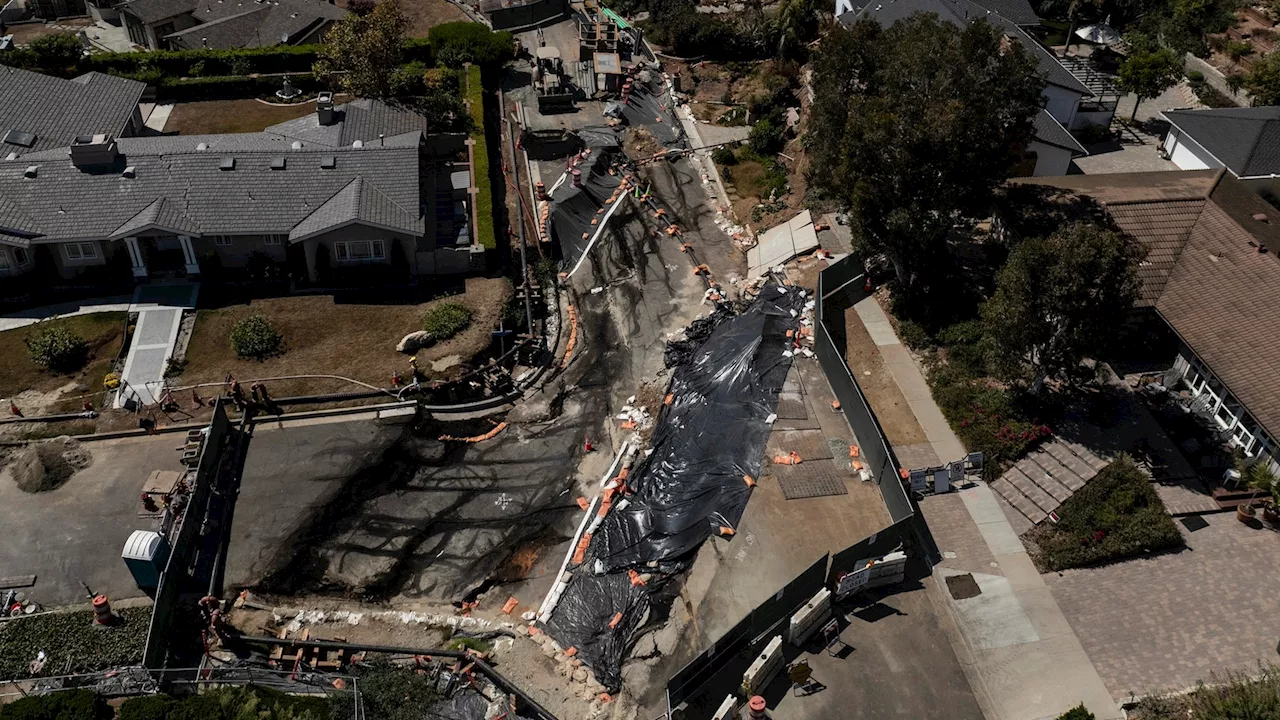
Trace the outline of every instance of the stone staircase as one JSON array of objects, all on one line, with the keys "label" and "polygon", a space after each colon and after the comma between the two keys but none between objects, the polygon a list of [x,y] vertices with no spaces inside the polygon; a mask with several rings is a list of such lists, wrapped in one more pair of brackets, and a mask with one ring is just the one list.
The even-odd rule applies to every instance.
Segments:
[{"label": "stone staircase", "polygon": [[1015,532],[1021,534],[1043,521],[1068,498],[1087,483],[1109,462],[1081,445],[1055,436],[1022,458],[999,478],[990,484],[990,488],[1013,510],[1010,519]]}]

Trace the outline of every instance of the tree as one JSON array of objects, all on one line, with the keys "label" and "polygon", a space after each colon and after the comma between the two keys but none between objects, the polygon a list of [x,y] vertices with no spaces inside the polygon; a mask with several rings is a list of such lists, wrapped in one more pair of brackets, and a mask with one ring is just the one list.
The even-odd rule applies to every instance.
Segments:
[{"label": "tree", "polygon": [[1190,52],[1199,55],[1205,53],[1206,39],[1209,33],[1223,32],[1234,23],[1236,3],[1231,0],[1172,0],[1163,10],[1164,18],[1160,25],[1160,33],[1164,44],[1179,53]]},{"label": "tree", "polygon": [[1073,42],[1076,29],[1083,13],[1084,19],[1095,19],[1102,5],[1102,0],[1068,0],[1067,7],[1068,28],[1064,43],[1064,52],[1068,53]]},{"label": "tree", "polygon": [[37,37],[29,43],[28,48],[32,54],[36,67],[49,74],[58,75],[66,75],[71,74],[84,55],[84,48],[76,35],[68,33],[60,33]]},{"label": "tree", "polygon": [[442,24],[432,27],[429,32],[429,39],[440,64],[457,69],[468,63],[480,65],[500,65],[514,57],[514,42],[511,34],[505,31],[495,32],[478,23],[465,21]]},{"label": "tree", "polygon": [[1119,68],[1116,83],[1122,90],[1136,95],[1131,121],[1135,120],[1137,110],[1142,100],[1156,97],[1180,81],[1183,71],[1183,62],[1180,56],[1169,48],[1157,46],[1147,38],[1130,38],[1131,50],[1130,55]]},{"label": "tree", "polygon": [[998,276],[996,290],[981,310],[984,332],[992,350],[990,366],[1006,381],[1028,383],[1033,393],[1039,390],[1046,379],[1073,375],[1079,370],[1082,360],[1104,350],[1138,297],[1137,265],[1142,253],[1137,247],[1112,231],[1093,224],[1073,224],[1046,238],[1027,239],[1015,247]]},{"label": "tree", "polygon": [[1246,81],[1246,76],[1240,73],[1230,73],[1223,78],[1228,88],[1234,95],[1238,95],[1240,91],[1244,86]]},{"label": "tree", "polygon": [[1243,85],[1253,97],[1253,105],[1258,106],[1280,105],[1280,52],[1272,52],[1255,62]]},{"label": "tree", "polygon": [[1025,48],[982,20],[959,29],[934,15],[916,14],[884,30],[868,19],[847,30],[836,26],[824,36],[814,62],[814,102],[805,141],[812,163],[810,179],[814,187],[848,206],[860,242],[871,252],[885,254],[906,297],[928,285],[927,276],[947,258],[945,238],[957,215],[987,212],[993,188],[1005,179],[1033,136],[1032,121],[1041,106],[1043,84]]},{"label": "tree", "polygon": [[349,14],[333,26],[327,35],[314,69],[317,76],[334,78],[347,91],[357,96],[384,99],[392,96],[394,72],[401,63],[404,41],[408,23],[395,0],[382,0],[366,15]]}]

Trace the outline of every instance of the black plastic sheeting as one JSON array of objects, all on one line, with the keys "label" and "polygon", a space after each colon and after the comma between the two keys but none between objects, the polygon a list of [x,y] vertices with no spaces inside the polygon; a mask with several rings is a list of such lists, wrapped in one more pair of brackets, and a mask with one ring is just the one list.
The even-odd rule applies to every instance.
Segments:
[{"label": "black plastic sheeting", "polygon": [[[622,174],[614,167],[623,156],[615,140],[611,143],[602,142],[605,138],[592,138],[597,144],[587,143],[592,152],[578,166],[582,187],[575,187],[570,179],[566,179],[551,196],[550,235],[558,244],[567,269],[571,269],[585,253],[591,238],[600,227],[604,217],[598,210],[608,210],[608,199],[620,185]],[[614,175],[608,172],[613,167]]]},{"label": "black plastic sheeting", "polygon": [[[547,631],[564,647],[574,646],[601,683],[614,692],[621,684],[620,667],[646,615],[652,593],[659,591],[666,580],[683,570],[704,541],[724,528],[736,528],[752,492],[744,477],[758,478],[771,428],[766,419],[776,410],[777,398],[791,364],[789,330],[796,330],[804,300],[795,289],[766,285],[758,299],[738,316],[725,309],[692,325],[689,332],[706,338],[694,351],[684,347],[668,353],[668,361],[678,363],[668,391],[674,396],[671,404],[662,407],[651,443],[652,451],[631,472],[626,508],[615,497],[614,508],[593,535],[582,565],[570,567],[574,575],[547,624]],[[631,585],[629,570],[652,575],[646,586]],[[610,627],[618,612],[623,618]]]},{"label": "black plastic sheeting", "polygon": [[[469,689],[454,693],[451,697],[437,702],[430,707],[428,716],[434,720],[486,720],[486,712],[490,704],[487,699],[474,690]],[[529,720],[523,716],[507,714],[500,716],[512,720]]]},{"label": "black plastic sheeting", "polygon": [[681,147],[686,139],[683,127],[675,114],[675,107],[660,75],[647,71],[651,77],[647,83],[639,77],[633,78],[633,90],[627,103],[623,108],[624,122],[633,127],[642,126],[649,130],[657,140],[669,148]]}]

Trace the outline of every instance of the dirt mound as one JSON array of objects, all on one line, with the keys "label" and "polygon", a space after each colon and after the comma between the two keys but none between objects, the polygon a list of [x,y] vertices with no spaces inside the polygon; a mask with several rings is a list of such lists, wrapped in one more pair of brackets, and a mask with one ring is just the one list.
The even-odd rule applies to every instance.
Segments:
[{"label": "dirt mound", "polygon": [[639,160],[651,157],[664,149],[663,145],[648,129],[641,127],[633,127],[627,131],[623,144],[624,151],[632,160]]},{"label": "dirt mound", "polygon": [[66,436],[30,445],[10,455],[6,463],[7,469],[19,488],[25,492],[34,493],[49,491],[61,486],[76,472],[88,468],[92,461],[91,454],[76,441]]}]

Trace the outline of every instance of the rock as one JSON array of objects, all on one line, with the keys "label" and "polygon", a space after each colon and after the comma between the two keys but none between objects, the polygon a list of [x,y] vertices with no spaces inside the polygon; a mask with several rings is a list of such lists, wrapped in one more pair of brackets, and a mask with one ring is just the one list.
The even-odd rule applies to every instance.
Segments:
[{"label": "rock", "polygon": [[517,625],[515,631],[516,633],[522,636],[527,637],[529,633],[528,627],[524,625]]},{"label": "rock", "polygon": [[586,670],[580,667],[573,670],[572,677],[576,682],[585,683],[587,679],[588,675]]},{"label": "rock", "polygon": [[430,363],[432,370],[439,372],[443,372],[462,363],[462,355],[452,354]]},{"label": "rock", "polygon": [[570,677],[572,672],[572,668],[569,664],[565,663],[559,663],[556,668],[556,672],[560,675],[567,677]]},{"label": "rock", "polygon": [[662,655],[671,655],[673,652],[679,640],[679,629],[675,623],[669,623],[653,633],[654,643],[657,652]]},{"label": "rock", "polygon": [[636,643],[632,652],[631,657],[638,658],[643,658],[656,655],[658,652],[656,645],[654,632],[650,632],[641,637]]},{"label": "rock", "polygon": [[581,700],[585,702],[589,702],[595,698],[594,694],[588,689],[584,688],[579,694],[578,696]]},{"label": "rock", "polygon": [[588,690],[594,695],[598,695],[606,691],[603,685],[593,679],[589,679],[586,686]]},{"label": "rock", "polygon": [[602,709],[602,705],[598,697],[592,700],[589,705],[589,710],[592,716],[598,715]]},{"label": "rock", "polygon": [[404,336],[395,349],[399,352],[412,355],[422,348],[428,347],[434,344],[434,338],[431,333],[424,331],[417,331]]},{"label": "rock", "polygon": [[624,666],[621,672],[623,687],[647,687],[651,676],[651,668],[643,663],[631,663]]},{"label": "rock", "polygon": [[545,656],[555,658],[558,654],[557,652],[551,643],[545,643],[542,647],[542,652]]},{"label": "rock", "polygon": [[553,656],[556,664],[567,664],[571,667],[573,666],[569,663],[568,663],[569,657],[561,653],[557,653]]}]

